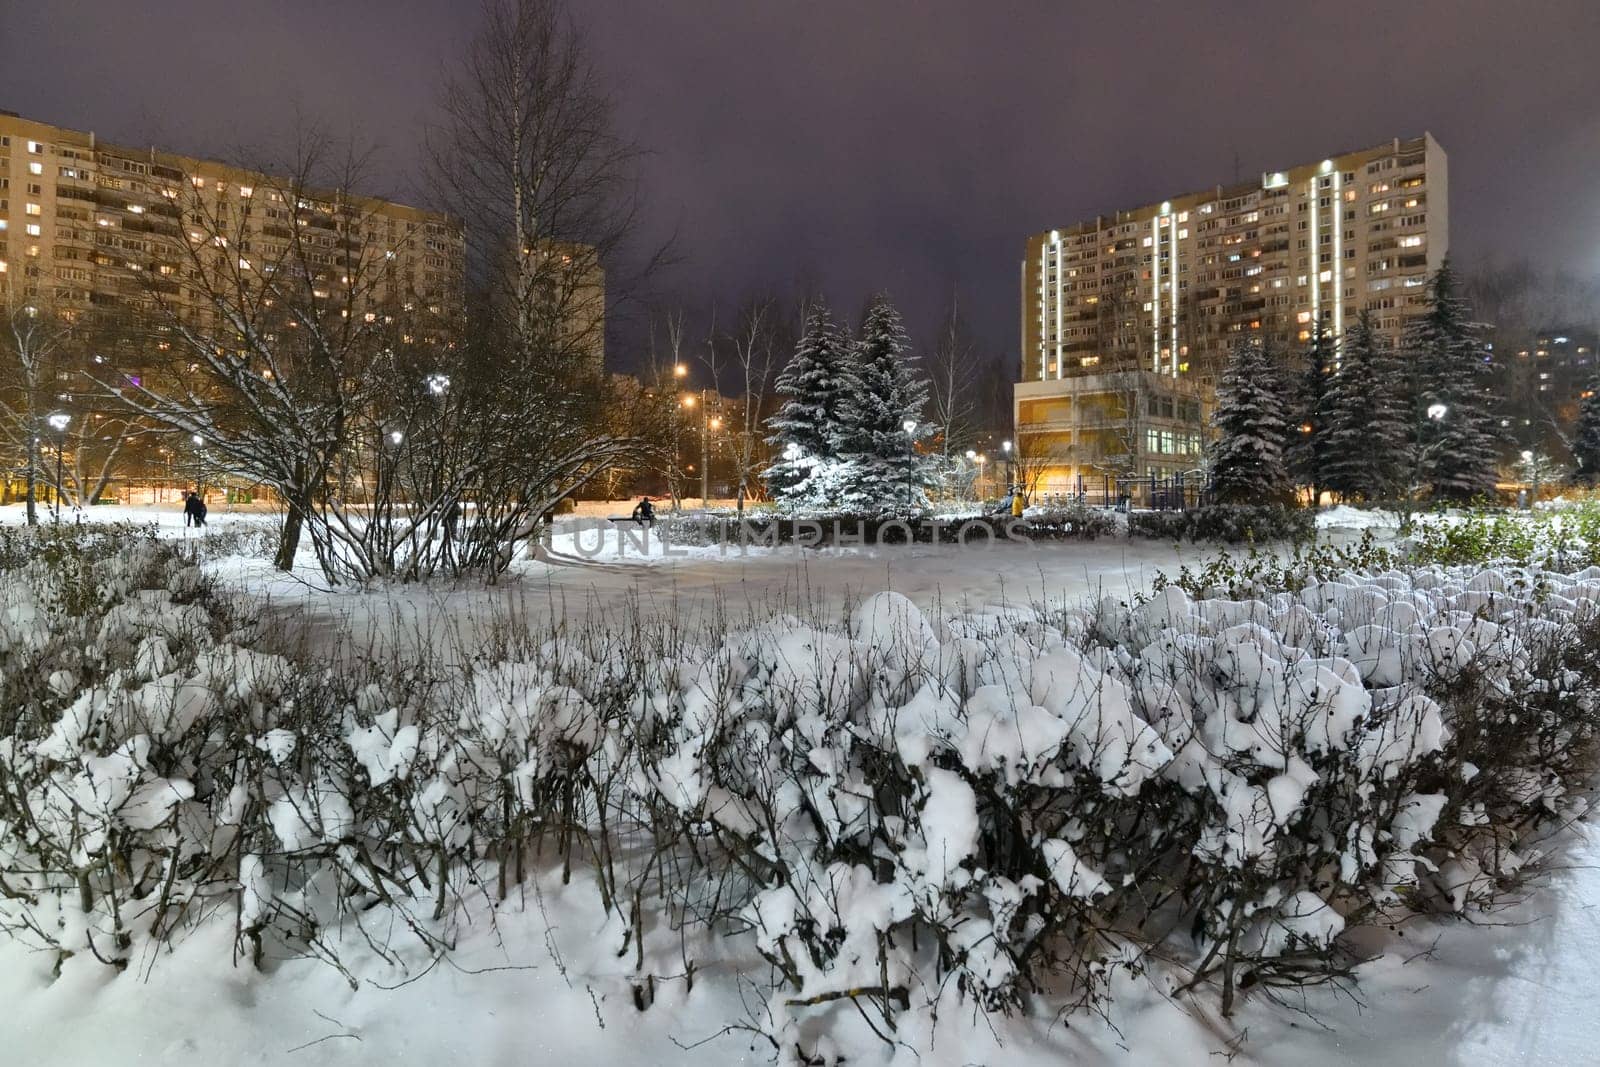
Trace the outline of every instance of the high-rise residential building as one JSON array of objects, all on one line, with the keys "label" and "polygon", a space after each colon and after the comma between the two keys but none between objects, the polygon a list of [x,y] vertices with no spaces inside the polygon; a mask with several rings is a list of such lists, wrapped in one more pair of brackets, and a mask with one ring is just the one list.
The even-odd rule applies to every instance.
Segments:
[{"label": "high-rise residential building", "polygon": [[1021,266],[1021,367],[1014,397],[1019,452],[1029,457],[1037,489],[1065,491],[1110,477],[1127,483],[1198,469],[1216,378],[1231,346],[1240,339],[1258,340],[1286,353],[1305,346],[1318,327],[1338,339],[1361,311],[1368,310],[1380,337],[1397,343],[1408,319],[1424,307],[1427,277],[1441,265],[1448,248],[1447,157],[1429,134],[1262,174],[1259,181],[1216,187],[1032,236]]},{"label": "high-rise residential building", "polygon": [[297,236],[307,250],[297,255],[337,284],[356,247],[373,259],[381,248],[381,272],[365,290],[373,301],[406,304],[444,323],[459,310],[464,300],[463,229],[444,215],[377,198],[303,189],[292,208],[283,201],[293,183],[216,161],[188,157],[153,147],[134,148],[105,142],[94,134],[43,123],[0,110],[0,285],[24,297],[36,297],[69,315],[92,307],[149,306],[162,293],[181,299],[181,285],[164,286],[157,278],[180,275],[181,266],[169,252],[191,224],[185,213],[205,213],[208,239],[220,225],[235,236],[242,261],[268,262]]}]

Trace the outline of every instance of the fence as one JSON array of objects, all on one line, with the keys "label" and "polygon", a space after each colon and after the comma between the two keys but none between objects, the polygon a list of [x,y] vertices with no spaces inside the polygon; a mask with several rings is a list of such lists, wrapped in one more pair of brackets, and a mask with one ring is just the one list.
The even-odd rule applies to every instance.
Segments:
[{"label": "fence", "polygon": [[1188,477],[1181,473],[1166,478],[1159,478],[1154,475],[1136,479],[1118,479],[1108,475],[1096,478],[1077,475],[1075,486],[1067,491],[1053,491],[1036,494],[1033,502],[1042,505],[1075,503],[1093,507],[1127,507],[1160,510],[1184,510],[1208,503],[1211,489],[1208,481],[1199,477]]}]

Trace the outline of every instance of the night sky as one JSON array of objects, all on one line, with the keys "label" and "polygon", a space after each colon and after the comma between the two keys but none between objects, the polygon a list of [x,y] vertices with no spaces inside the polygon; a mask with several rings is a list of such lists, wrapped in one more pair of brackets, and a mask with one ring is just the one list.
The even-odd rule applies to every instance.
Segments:
[{"label": "night sky", "polygon": [[[871,289],[887,288],[906,312],[915,339],[924,337],[955,286],[983,348],[1013,354],[1017,345],[1017,266],[1027,234],[1094,215],[1385,140],[1430,129],[1450,154],[1452,250],[1459,265],[1526,258],[1590,276],[1600,271],[1600,7],[1594,0],[1448,0],[1308,5],[1279,2],[1053,3],[724,0],[614,0],[574,6],[619,101],[622,126],[653,153],[643,169],[653,228],[678,233],[680,262],[656,282],[662,296],[728,304],[754,290],[811,282],[852,314]],[[416,143],[444,65],[469,32],[474,5],[443,0],[144,0],[0,0],[0,107],[117,139],[217,154],[282,135],[298,110],[383,144],[379,193],[415,198]]]}]

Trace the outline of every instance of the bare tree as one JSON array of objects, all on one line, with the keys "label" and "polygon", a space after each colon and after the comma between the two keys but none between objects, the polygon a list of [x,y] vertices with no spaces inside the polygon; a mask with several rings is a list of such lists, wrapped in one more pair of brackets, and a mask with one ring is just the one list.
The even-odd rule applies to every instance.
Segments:
[{"label": "bare tree", "polygon": [[325,577],[365,576],[392,570],[392,537],[372,520],[371,509],[352,508],[340,476],[353,456],[372,455],[404,413],[393,409],[397,379],[414,373],[420,350],[442,347],[450,308],[424,300],[397,272],[393,243],[410,235],[392,235],[377,214],[379,203],[353,195],[365,178],[365,156],[309,128],[301,130],[287,167],[240,169],[230,181],[198,174],[167,176],[151,228],[153,259],[141,274],[155,358],[152,374],[96,376],[101,386],[119,397],[130,412],[185,438],[198,437],[219,463],[274,487],[288,507],[274,563],[283,570],[292,566],[303,534],[309,534]]},{"label": "bare tree", "polygon": [[944,313],[932,353],[924,360],[930,386],[928,412],[933,422],[940,452],[940,476],[948,493],[952,487],[947,483],[958,473],[953,457],[959,457],[976,435],[978,403],[975,387],[979,382],[981,367],[964,320],[961,316],[958,296],[952,292],[951,302]]},{"label": "bare tree", "polygon": [[729,411],[725,405],[724,417],[731,415],[736,422],[729,430],[738,511],[742,514],[746,500],[759,491],[758,472],[764,464],[766,443],[763,429],[770,388],[780,361],[780,317],[777,300],[768,294],[747,299],[737,314],[735,330],[725,336],[714,337],[708,346],[706,360],[717,389],[724,397],[736,392],[737,397]]},{"label": "bare tree", "polygon": [[[476,243],[469,254],[471,345],[477,352],[475,383],[491,388],[473,427],[478,433],[474,553],[532,534],[543,516],[603,468],[659,454],[664,405],[653,391],[630,402],[603,373],[607,306],[637,280],[627,274],[639,228],[635,170],[639,150],[616,132],[613,104],[599,83],[578,30],[557,0],[486,0],[479,30],[443,91],[443,124],[429,134],[432,181],[449,210],[463,220]],[[637,272],[646,272],[659,258],[647,255]]]},{"label": "bare tree", "polygon": [[25,481],[26,518],[29,525],[37,525],[37,490],[41,469],[41,445],[52,440],[57,449],[65,448],[65,433],[48,426],[47,417],[67,401],[64,393],[78,354],[73,342],[77,324],[72,317],[36,292],[31,293],[18,282],[12,282],[8,272],[0,289],[0,318],[4,318],[0,339],[0,435],[9,453],[19,458]]}]

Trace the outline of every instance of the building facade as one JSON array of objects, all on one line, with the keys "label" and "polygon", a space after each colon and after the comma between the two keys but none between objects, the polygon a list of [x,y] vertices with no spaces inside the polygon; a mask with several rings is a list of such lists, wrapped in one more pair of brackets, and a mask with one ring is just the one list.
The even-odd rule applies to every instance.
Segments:
[{"label": "building facade", "polygon": [[[1014,401],[1019,448],[1049,449],[1039,486],[1047,491],[1076,485],[1080,476],[1143,479],[1197,469],[1218,373],[1233,343],[1247,338],[1290,352],[1310,341],[1318,327],[1338,339],[1362,310],[1370,311],[1379,337],[1397,343],[1409,318],[1424,308],[1427,277],[1441,265],[1448,250],[1448,167],[1444,152],[1429,134],[1263,174],[1258,181],[1208,189],[1031,236],[1021,267],[1021,368]],[[1193,422],[1160,414],[1169,410],[1193,415]],[[1171,432],[1176,452],[1159,451]]]},{"label": "building facade", "polygon": [[[0,111],[0,279],[15,295],[46,301],[69,316],[76,309],[152,305],[162,291],[161,275],[177,276],[182,266],[169,254],[172,241],[182,238],[190,213],[206,211],[208,237],[222,224],[234,235],[241,256],[267,261],[293,238],[327,249],[307,255],[325,269],[325,282],[336,285],[350,244],[382,252],[383,276],[370,286],[372,302],[412,303],[445,321],[459,310],[464,298],[464,240],[461,227],[443,215],[376,198],[325,192],[295,205],[293,222],[307,232],[292,232],[282,198],[290,182],[215,161],[197,159],[154,148],[133,148],[107,143],[93,133],[59,127]],[[170,293],[182,292],[175,280]]]},{"label": "building facade", "polygon": [[[286,272],[303,298],[344,315],[397,324],[401,343],[448,342],[465,305],[463,228],[445,215],[343,190],[314,188],[298,180],[148,147],[117,146],[89,133],[0,112],[0,302],[11,312],[54,315],[89,324],[97,372],[140,385],[171,371],[173,322],[189,322],[220,338],[229,336],[215,303],[206,300],[201,287],[238,282],[240,307],[256,302],[247,294],[269,277],[284,282]],[[76,413],[74,439],[60,444],[82,465],[101,452],[117,467],[117,492],[126,494],[135,483],[196,482],[203,458],[178,435],[162,442],[138,429],[99,389],[64,391],[62,405]],[[5,464],[8,489],[24,469],[14,460]]]}]

